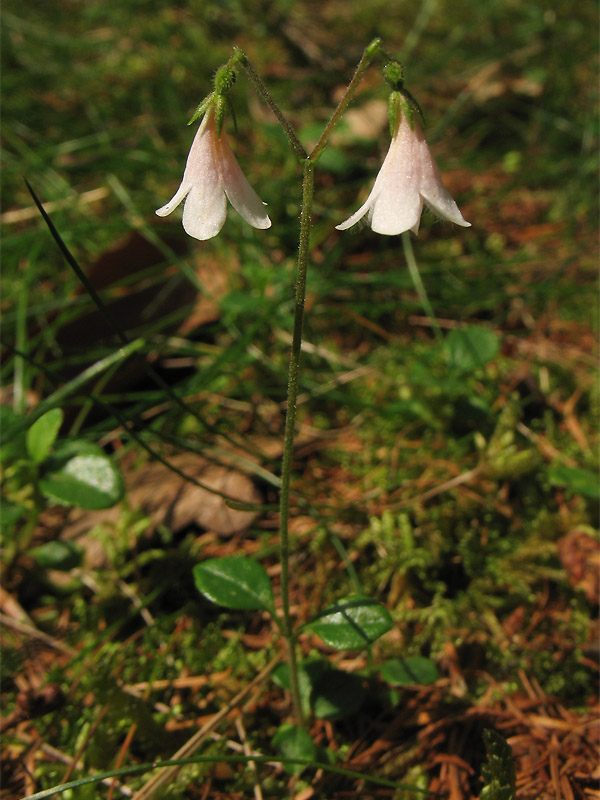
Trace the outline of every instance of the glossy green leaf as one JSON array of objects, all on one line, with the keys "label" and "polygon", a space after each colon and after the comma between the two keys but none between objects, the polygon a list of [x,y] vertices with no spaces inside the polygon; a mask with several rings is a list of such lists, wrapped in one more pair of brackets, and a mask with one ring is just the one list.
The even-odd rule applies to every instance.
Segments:
[{"label": "glossy green leaf", "polygon": [[56,439],[63,420],[63,413],[60,408],[56,408],[49,411],[33,423],[27,431],[26,438],[27,450],[32,459],[37,463],[41,463],[48,455]]},{"label": "glossy green leaf", "polygon": [[83,549],[73,542],[56,540],[46,543],[29,551],[38,564],[45,568],[67,571],[81,565],[83,554]]},{"label": "glossy green leaf", "polygon": [[360,649],[367,646],[392,628],[393,622],[391,616],[385,607],[373,599],[358,595],[341,599],[325,609],[316,619],[307,624],[304,628],[320,636],[327,645],[336,649]]},{"label": "glossy green leaf", "polygon": [[[272,740],[273,744],[281,754],[283,758],[298,759],[309,762],[315,760],[316,756],[316,747],[309,733],[303,729],[290,723],[285,723],[280,726]],[[285,769],[291,774],[300,775],[305,768],[305,764],[287,764],[284,762]]]},{"label": "glossy green leaf", "polygon": [[445,347],[449,365],[458,369],[469,371],[482,367],[497,356],[500,348],[500,340],[496,333],[488,328],[480,326],[466,326],[468,327],[454,329],[449,334],[445,342]]},{"label": "glossy green leaf", "polygon": [[439,674],[436,664],[428,658],[417,656],[411,656],[404,659],[391,659],[380,665],[380,670],[383,677],[390,685],[429,685],[433,684],[437,681]]},{"label": "glossy green leaf", "polygon": [[207,598],[217,604],[231,609],[244,610],[266,609],[270,611],[274,610],[273,591],[270,580],[264,568],[253,559],[243,556],[211,559],[196,565],[193,570],[196,588]]},{"label": "glossy green leaf", "polygon": [[361,678],[353,674],[334,669],[329,669],[318,679],[314,687],[311,699],[311,704],[316,718],[334,720],[354,715],[363,704],[366,695]]},{"label": "glossy green leaf", "polygon": [[113,506],[123,498],[124,486],[119,472],[110,459],[99,447],[83,442],[70,442],[59,455],[54,454],[48,463],[51,468],[40,481],[40,490],[50,500],[91,510],[102,509]]}]

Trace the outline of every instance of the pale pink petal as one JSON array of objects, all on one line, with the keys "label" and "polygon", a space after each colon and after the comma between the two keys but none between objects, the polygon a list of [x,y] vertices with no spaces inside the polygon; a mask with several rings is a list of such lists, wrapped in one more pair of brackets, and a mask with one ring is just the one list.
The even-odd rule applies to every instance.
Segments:
[{"label": "pale pink petal", "polygon": [[419,144],[422,174],[421,179],[420,194],[429,208],[439,216],[449,221],[464,227],[470,227],[471,223],[465,221],[457,205],[444,185],[437,165],[430,151],[420,127],[415,121],[415,136]]},{"label": "pale pink petal", "polygon": [[423,204],[419,194],[419,189],[421,174],[418,152],[414,146],[414,140],[401,128],[398,136],[394,137],[375,184],[373,193],[377,192],[370,216],[371,226],[374,232],[386,235],[396,235],[411,229],[417,232]]},{"label": "pale pink petal", "polygon": [[183,179],[191,182],[192,187],[185,201],[183,215],[183,227],[189,235],[200,240],[206,240],[218,234],[224,224],[226,216],[226,201],[220,167],[220,153],[214,112],[210,109],[205,116],[192,145]]},{"label": "pale pink petal", "polygon": [[[209,119],[213,114],[207,113],[197,131],[189,153],[181,183],[177,191],[170,201],[155,212],[159,216],[164,217],[171,213],[184,199],[189,193],[196,182],[201,179],[207,166],[210,172],[213,159],[209,123]],[[213,169],[214,176],[218,181],[218,173]]]},{"label": "pale pink petal", "polygon": [[443,184],[436,165],[434,161],[432,165],[437,175],[437,180],[434,176],[424,175],[420,191],[421,196],[427,205],[436,215],[456,224],[465,227],[470,227],[471,223],[467,222],[463,217],[456,203]]},{"label": "pale pink petal", "polygon": [[422,187],[421,194],[427,206],[438,216],[451,222],[463,227],[471,227],[471,223],[466,221],[462,215],[456,203],[444,186],[440,187],[435,187],[435,191],[431,188]]},{"label": "pale pink petal", "polygon": [[335,226],[339,230],[346,230],[358,222],[371,208],[374,200],[372,191],[365,203],[353,214],[345,221]]},{"label": "pale pink petal", "polygon": [[371,220],[373,207],[380,193],[380,188],[385,165],[389,158],[395,140],[393,140],[386,157],[375,181],[373,188],[364,204],[353,214],[345,221],[335,226],[339,230],[347,230],[362,219],[366,214],[370,224]]},{"label": "pale pink petal", "polygon": [[173,198],[165,205],[155,211],[156,215],[163,217],[169,215],[178,206],[191,190],[191,184],[185,183],[182,182]]},{"label": "pale pink petal", "polygon": [[185,200],[182,222],[185,231],[191,236],[200,240],[206,240],[218,235],[226,219],[226,199],[225,194],[220,183],[212,184],[205,183],[201,185],[194,185]]},{"label": "pale pink petal", "polygon": [[371,227],[374,232],[385,235],[398,235],[409,230],[418,233],[423,202],[419,195],[409,194],[398,192],[394,195],[390,193],[380,194],[372,208],[371,217]]},{"label": "pale pink petal", "polygon": [[220,156],[219,162],[223,187],[226,195],[232,205],[245,221],[257,229],[266,229],[271,226],[271,222],[265,210],[265,205],[252,188],[245,177],[227,141],[224,131],[218,143]]}]

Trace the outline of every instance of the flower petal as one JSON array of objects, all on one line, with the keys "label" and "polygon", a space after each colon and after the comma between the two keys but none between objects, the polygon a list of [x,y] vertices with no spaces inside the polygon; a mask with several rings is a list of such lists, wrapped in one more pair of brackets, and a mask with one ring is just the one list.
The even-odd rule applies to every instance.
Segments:
[{"label": "flower petal", "polygon": [[401,126],[397,134],[393,139],[373,189],[378,191],[371,215],[371,226],[374,232],[387,235],[397,235],[408,230],[418,231],[423,202],[419,194],[419,186],[421,178],[421,169],[419,153],[415,146],[414,133],[403,118],[403,123],[406,127]]},{"label": "flower petal", "polygon": [[218,235],[226,219],[226,198],[220,182],[212,185],[208,184],[193,186],[185,201],[182,220],[185,231],[191,236],[200,240],[206,240]]},{"label": "flower petal", "polygon": [[456,203],[444,185],[437,165],[430,151],[423,134],[417,123],[415,123],[415,133],[420,153],[421,171],[421,178],[420,193],[427,206],[437,215],[449,221],[464,227],[472,226],[463,217]]},{"label": "flower petal", "polygon": [[450,194],[443,185],[440,178],[440,184],[432,183],[425,180],[421,188],[421,196],[427,205],[436,215],[456,224],[465,227],[470,227],[471,223],[467,222],[463,217],[456,203]]},{"label": "flower petal", "polygon": [[163,217],[169,215],[178,206],[191,190],[191,184],[182,182],[179,187],[176,193],[168,203],[155,211],[156,215]]},{"label": "flower petal", "polygon": [[373,193],[372,191],[365,203],[353,214],[345,221],[335,226],[337,230],[346,230],[355,224],[366,214],[370,211],[374,201],[373,197]]},{"label": "flower petal", "polygon": [[257,229],[266,229],[271,226],[271,222],[265,210],[265,205],[252,188],[245,177],[227,141],[225,133],[223,131],[218,141],[219,155],[219,164],[223,188],[227,197],[237,212],[241,215],[244,220]]},{"label": "flower petal", "polygon": [[226,200],[220,173],[218,139],[213,109],[209,109],[197,131],[190,149],[181,185],[171,201],[156,212],[160,216],[169,215],[185,197],[183,216],[183,227],[189,235],[200,240],[206,240],[218,234],[224,223],[226,216]]},{"label": "flower petal", "polygon": [[212,160],[211,151],[211,141],[209,125],[211,114],[210,110],[205,116],[196,133],[189,152],[181,183],[177,191],[170,201],[155,212],[159,216],[164,217],[171,213],[183,200],[187,196],[198,179],[200,179],[207,165],[209,166]]},{"label": "flower petal", "polygon": [[188,234],[200,240],[206,240],[218,234],[225,222],[228,196],[232,204],[244,219],[256,228],[269,228],[271,223],[263,204],[248,183],[228,145],[224,133],[219,139],[215,116],[215,109],[212,105],[207,111],[195,136],[189,153],[181,184],[173,198],[156,212],[161,217],[170,213],[185,199],[183,214],[183,226]]},{"label": "flower petal", "polygon": [[395,170],[389,167],[389,172],[383,174],[383,167],[379,177],[382,177],[381,186],[370,213],[370,219],[372,230],[377,233],[387,235],[398,235],[409,230],[418,231],[423,202],[418,191],[418,174],[407,170],[403,180],[399,180]]},{"label": "flower petal", "polygon": [[411,229],[416,235],[418,233],[423,202],[418,194],[416,202],[414,195],[403,195],[399,193],[394,196],[382,193],[373,207],[371,218],[371,227],[374,232],[385,235],[398,235]]}]

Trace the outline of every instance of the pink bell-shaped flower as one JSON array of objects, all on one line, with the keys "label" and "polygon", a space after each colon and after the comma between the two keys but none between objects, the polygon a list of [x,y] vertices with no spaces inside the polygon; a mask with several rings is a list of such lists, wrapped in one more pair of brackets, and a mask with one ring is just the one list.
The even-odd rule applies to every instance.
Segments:
[{"label": "pink bell-shaped flower", "polygon": [[226,199],[230,202],[243,219],[255,228],[267,230],[272,224],[265,210],[265,205],[250,186],[229,146],[224,130],[219,137],[215,115],[215,107],[211,104],[204,117],[191,146],[181,184],[171,200],[155,212],[159,217],[168,216],[184,199],[183,227],[190,236],[200,240],[210,239],[218,234],[226,220]]},{"label": "pink bell-shaped flower", "polygon": [[397,235],[409,230],[418,233],[422,209],[424,202],[437,216],[464,227],[469,227],[470,223],[465,220],[455,202],[443,184],[439,170],[426,142],[422,131],[414,113],[412,128],[404,112],[399,111],[396,117],[395,130],[390,147],[371,192],[365,203],[344,222],[335,227],[340,230],[346,230],[366,215],[373,232],[388,235]]}]

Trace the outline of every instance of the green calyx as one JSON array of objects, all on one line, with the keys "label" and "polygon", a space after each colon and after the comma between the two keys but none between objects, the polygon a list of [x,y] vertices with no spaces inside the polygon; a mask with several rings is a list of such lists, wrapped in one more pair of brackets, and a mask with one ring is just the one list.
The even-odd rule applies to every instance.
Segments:
[{"label": "green calyx", "polygon": [[215,101],[215,94],[214,92],[209,95],[199,104],[194,113],[190,119],[187,124],[190,125],[203,116],[208,110]]},{"label": "green calyx", "polygon": [[236,71],[228,64],[220,67],[215,74],[213,85],[217,95],[223,95],[229,92],[235,83],[236,79]]},{"label": "green calyx", "polygon": [[214,90],[198,106],[188,123],[190,125],[205,114],[213,105],[215,109],[215,117],[219,138],[222,131],[226,109],[231,111],[235,121],[235,116],[229,95],[236,81],[236,73],[234,67],[237,63],[243,62],[244,54],[236,48],[234,55],[230,61],[218,69],[213,80]]},{"label": "green calyx", "polygon": [[220,137],[222,130],[226,111],[229,104],[226,97],[222,95],[217,95],[215,103],[215,118],[217,129],[218,136]]},{"label": "green calyx", "polygon": [[415,99],[407,90],[403,89],[393,91],[390,95],[388,103],[388,114],[390,126],[390,133],[392,137],[396,134],[400,124],[402,115],[405,116],[411,129],[414,130],[415,116],[422,127],[425,124],[423,112]]},{"label": "green calyx", "polygon": [[386,81],[394,91],[401,91],[404,83],[404,68],[400,62],[392,60],[385,64],[383,71],[383,76]]},{"label": "green calyx", "polygon": [[392,89],[388,104],[388,112],[391,136],[395,136],[401,121],[401,115],[405,116],[412,130],[414,130],[415,115],[423,127],[425,123],[423,112],[418,103],[409,91],[404,88],[404,66],[398,61],[386,55],[387,61],[383,68],[383,77]]},{"label": "green calyx", "polygon": [[215,109],[215,119],[217,128],[218,136],[221,136],[226,111],[229,110],[233,116],[234,124],[237,130],[237,125],[234,111],[229,94],[235,83],[237,75],[235,69],[236,64],[240,63],[244,63],[245,56],[239,48],[234,48],[234,54],[228,62],[217,70],[214,79],[214,90],[213,94]]}]

